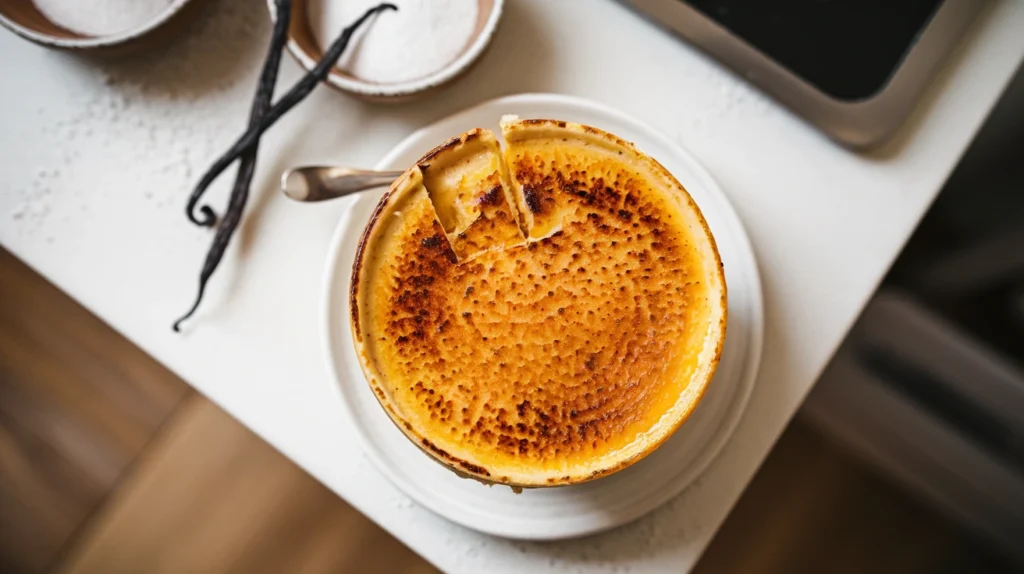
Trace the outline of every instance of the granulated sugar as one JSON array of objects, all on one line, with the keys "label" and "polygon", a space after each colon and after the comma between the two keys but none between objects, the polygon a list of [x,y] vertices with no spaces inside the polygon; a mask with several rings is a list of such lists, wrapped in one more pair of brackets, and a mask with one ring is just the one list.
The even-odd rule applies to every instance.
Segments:
[{"label": "granulated sugar", "polygon": [[40,12],[53,22],[73,32],[89,36],[104,36],[117,34],[143,25],[152,20],[172,4],[173,0],[32,0]]},{"label": "granulated sugar", "polygon": [[[338,68],[360,79],[381,83],[397,83],[425,77],[440,70],[455,60],[470,42],[478,17],[478,0],[390,0],[398,7],[398,11],[388,11],[377,15],[371,25],[366,26],[355,35],[349,48],[338,64]],[[343,28],[352,23],[369,8],[377,4],[377,0],[312,0],[309,4],[310,26],[319,45],[325,49],[339,35]]]}]

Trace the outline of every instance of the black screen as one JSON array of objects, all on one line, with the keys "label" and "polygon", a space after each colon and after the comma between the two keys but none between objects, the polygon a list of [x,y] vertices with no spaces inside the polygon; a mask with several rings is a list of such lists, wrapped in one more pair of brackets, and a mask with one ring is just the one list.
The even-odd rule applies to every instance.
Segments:
[{"label": "black screen", "polygon": [[869,97],[883,88],[942,0],[680,0],[697,9],[824,92],[842,100],[857,100]]}]

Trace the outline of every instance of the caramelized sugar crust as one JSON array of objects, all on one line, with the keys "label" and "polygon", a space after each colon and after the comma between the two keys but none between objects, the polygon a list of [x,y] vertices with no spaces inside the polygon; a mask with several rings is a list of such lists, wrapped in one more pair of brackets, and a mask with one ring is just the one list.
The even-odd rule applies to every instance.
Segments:
[{"label": "caramelized sugar crust", "polygon": [[[427,155],[386,195],[366,231],[353,278],[354,331],[371,385],[391,417],[418,445],[459,472],[489,481],[528,486],[574,483],[612,472],[648,454],[686,418],[710,381],[724,335],[724,282],[712,239],[686,192],[660,166],[609,134],[561,122],[506,124],[507,148],[504,165],[496,144],[477,155],[463,153],[483,136],[472,131]],[[477,169],[448,178],[440,192],[437,172],[468,163]],[[446,149],[454,160],[445,164],[437,159]]]}]

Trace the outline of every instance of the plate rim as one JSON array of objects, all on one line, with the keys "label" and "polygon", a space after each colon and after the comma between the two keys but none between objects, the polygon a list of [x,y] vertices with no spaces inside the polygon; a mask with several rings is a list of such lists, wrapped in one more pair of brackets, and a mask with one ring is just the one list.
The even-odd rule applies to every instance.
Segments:
[{"label": "plate rim", "polygon": [[[474,113],[483,108],[548,105],[573,107],[608,117],[635,130],[646,140],[654,142],[684,159],[704,183],[710,186],[708,192],[719,200],[721,214],[739,251],[750,258],[749,273],[750,306],[754,319],[748,330],[749,338],[739,380],[742,394],[733,398],[737,404],[721,420],[718,432],[721,442],[714,454],[703,461],[687,486],[679,490],[670,489],[646,510],[622,514],[613,523],[579,527],[571,530],[535,532],[526,533],[501,527],[499,523],[477,524],[451,515],[444,506],[408,486],[373,444],[357,420],[356,408],[345,395],[341,359],[334,350],[337,345],[332,318],[338,314],[336,297],[331,296],[338,282],[339,264],[345,235],[350,225],[358,198],[348,203],[332,234],[322,286],[320,313],[322,337],[331,384],[348,418],[362,452],[376,470],[385,476],[395,488],[420,505],[450,522],[487,534],[518,540],[557,540],[590,535],[630,523],[660,507],[683,492],[706,472],[727,446],[747,409],[760,368],[765,325],[763,288],[756,256],[745,227],[729,198],[700,161],[688,150],[648,124],[610,106],[588,99],[561,94],[523,93],[492,98],[433,121],[409,134],[393,146],[375,165],[375,169],[385,169],[409,147],[409,142],[419,139],[437,126]],[[704,444],[712,444],[715,435]],[[637,144],[641,150],[646,146]]]}]

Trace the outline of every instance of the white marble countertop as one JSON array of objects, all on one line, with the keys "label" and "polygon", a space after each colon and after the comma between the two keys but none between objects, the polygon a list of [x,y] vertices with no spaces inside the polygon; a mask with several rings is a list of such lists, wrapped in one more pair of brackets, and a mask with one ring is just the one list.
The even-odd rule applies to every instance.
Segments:
[{"label": "white marble countertop", "polygon": [[[185,221],[183,207],[188,190],[211,159],[228,145],[244,125],[270,26],[262,0],[211,2],[205,18],[169,49],[124,62],[104,62],[45,50],[0,31],[0,242],[400,539],[444,570],[465,572],[682,571],[692,567],[784,427],[948,175],[1024,56],[1024,2],[994,1],[895,142],[870,156],[847,152],[692,49],[612,1],[511,0],[492,48],[467,76],[429,99],[393,107],[365,104],[323,87],[265,137],[249,211],[200,312],[182,336],[171,333],[170,322],[189,306],[211,234]],[[275,192],[276,177],[286,165],[317,162],[370,166],[411,130],[490,97],[519,92],[559,92],[596,99],[652,124],[693,152],[715,176],[743,218],[757,252],[764,282],[767,324],[762,370],[747,413],[723,454],[693,486],[665,507],[631,525],[582,540],[542,544],[505,541],[460,528],[412,504],[363,459],[336,402],[319,337],[321,287],[328,243],[339,213],[334,205],[295,205]],[[286,58],[280,85],[297,80],[299,68]],[[223,206],[229,178],[222,178],[209,197]]]}]

